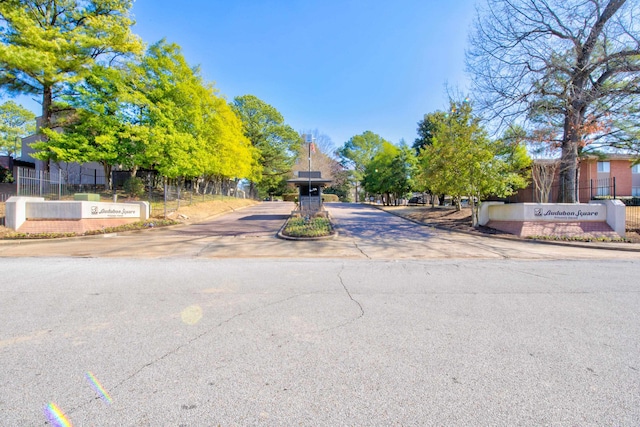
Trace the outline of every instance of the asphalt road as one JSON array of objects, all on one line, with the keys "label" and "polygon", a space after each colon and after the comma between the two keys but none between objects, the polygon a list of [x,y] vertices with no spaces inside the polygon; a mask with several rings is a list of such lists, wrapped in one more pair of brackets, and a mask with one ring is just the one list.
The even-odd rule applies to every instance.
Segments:
[{"label": "asphalt road", "polygon": [[0,251],[0,425],[202,426],[431,425],[597,425],[640,426],[640,260],[638,253],[515,242],[442,231],[416,225],[376,209],[355,205],[329,206],[340,235],[336,239],[317,242],[289,242],[274,237],[291,207],[287,203],[266,203],[196,225],[144,232],[48,242],[2,242]]},{"label": "asphalt road", "polygon": [[602,425],[633,426],[640,425],[640,296],[637,278],[640,272],[639,261],[399,260],[395,261],[322,259],[258,260],[137,259],[0,259],[3,280],[0,285],[0,426],[43,425],[56,408],[70,425],[132,426],[451,425]]}]

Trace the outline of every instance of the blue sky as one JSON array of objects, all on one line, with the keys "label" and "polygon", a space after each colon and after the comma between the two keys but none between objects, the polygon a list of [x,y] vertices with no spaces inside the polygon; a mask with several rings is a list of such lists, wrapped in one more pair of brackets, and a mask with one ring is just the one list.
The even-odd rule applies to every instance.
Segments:
[{"label": "blue sky", "polygon": [[253,94],[280,111],[288,124],[298,131],[316,129],[330,137],[336,146],[340,146],[352,136],[370,130],[397,144],[402,137],[410,144],[415,140],[417,123],[424,114],[447,107],[445,83],[466,90],[468,83],[464,70],[464,52],[475,11],[475,0],[407,0],[385,1],[344,0],[184,0],[178,4],[175,0],[136,0],[132,9],[137,23],[133,30],[149,44],[163,38],[180,45],[189,63],[200,66],[204,79],[214,82],[221,93],[229,99],[243,94]]},{"label": "blue sky", "polygon": [[163,38],[180,45],[188,63],[200,66],[203,77],[214,84],[227,99],[250,93],[279,109],[288,124],[298,131],[317,129],[331,138],[335,146],[339,147],[352,136],[370,130],[397,144],[402,137],[410,144],[415,140],[417,123],[425,113],[447,108],[446,84],[466,90],[469,83],[464,71],[464,52],[470,27],[475,13],[475,0],[407,0],[385,1],[345,0],[202,0],[136,0],[132,11],[137,22],[133,30],[149,45]]}]

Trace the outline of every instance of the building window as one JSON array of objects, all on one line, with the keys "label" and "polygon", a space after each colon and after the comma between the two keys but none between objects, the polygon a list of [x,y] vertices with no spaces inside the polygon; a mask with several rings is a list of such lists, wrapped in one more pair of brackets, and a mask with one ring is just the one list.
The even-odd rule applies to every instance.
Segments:
[{"label": "building window", "polygon": [[632,166],[632,174],[640,174],[640,164],[635,164],[637,165]]},{"label": "building window", "polygon": [[610,162],[606,161],[607,162],[597,162],[597,172],[600,173],[610,173]]}]

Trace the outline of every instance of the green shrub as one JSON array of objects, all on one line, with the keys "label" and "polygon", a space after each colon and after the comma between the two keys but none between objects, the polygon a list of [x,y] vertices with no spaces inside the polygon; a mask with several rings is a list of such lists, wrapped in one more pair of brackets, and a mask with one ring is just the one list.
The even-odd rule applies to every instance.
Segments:
[{"label": "green shrub", "polygon": [[334,194],[329,194],[323,193],[322,196],[323,202],[339,202],[340,200],[338,195]]},{"label": "green shrub", "polygon": [[284,235],[296,237],[319,237],[331,235],[332,230],[330,222],[328,218],[318,217],[314,218],[292,217],[288,221],[283,231]]},{"label": "green shrub", "polygon": [[123,185],[124,191],[132,197],[139,197],[143,195],[145,191],[145,185],[142,179],[135,177],[131,177],[126,180]]},{"label": "green shrub", "polygon": [[291,202],[295,202],[297,201],[298,193],[285,193],[287,194],[283,194],[282,197],[283,201]]},{"label": "green shrub", "polygon": [[0,183],[13,183],[14,181],[11,171],[1,166],[0,167]]}]

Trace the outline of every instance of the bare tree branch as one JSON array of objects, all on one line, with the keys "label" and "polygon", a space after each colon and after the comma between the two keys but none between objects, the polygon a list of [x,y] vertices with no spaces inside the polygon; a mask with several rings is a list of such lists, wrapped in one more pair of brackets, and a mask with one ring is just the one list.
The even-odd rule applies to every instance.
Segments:
[{"label": "bare tree branch", "polygon": [[640,92],[640,29],[635,18],[640,0],[486,0],[486,7],[478,9],[474,32],[470,39],[471,48],[467,51],[467,67],[472,76],[474,97],[484,116],[502,126],[509,125],[514,121],[528,121],[533,128],[554,123],[562,137],[562,151],[561,178],[567,191],[562,196],[562,201],[575,201],[575,181],[579,154],[588,143],[616,147],[618,141],[633,139],[628,135],[638,135],[639,122],[628,118],[638,118],[640,103],[636,95]]}]

